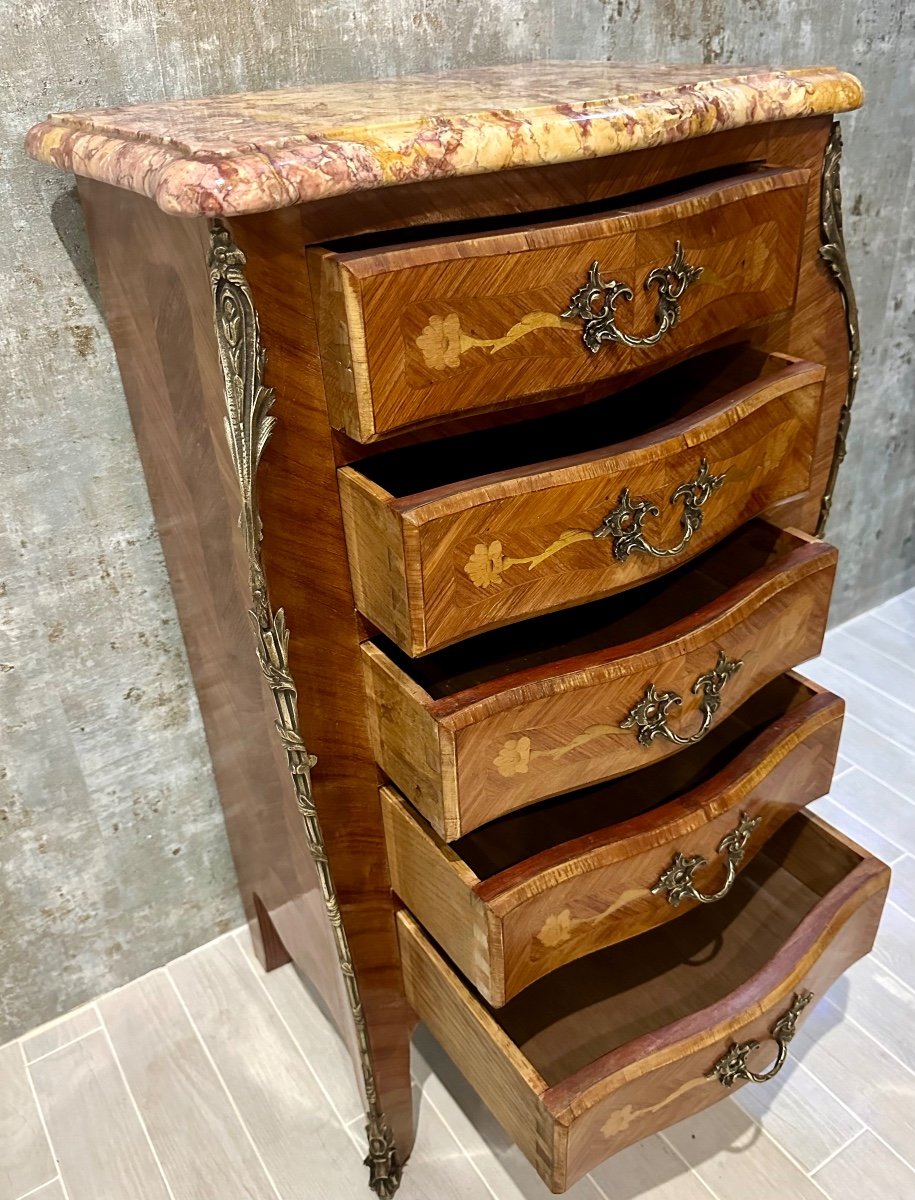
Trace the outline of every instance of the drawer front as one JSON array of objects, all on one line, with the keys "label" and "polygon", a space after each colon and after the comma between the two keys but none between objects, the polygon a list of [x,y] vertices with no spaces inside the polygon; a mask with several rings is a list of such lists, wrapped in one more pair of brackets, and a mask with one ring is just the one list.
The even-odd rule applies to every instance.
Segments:
[{"label": "drawer front", "polygon": [[624,590],[675,568],[779,501],[804,492],[809,487],[824,369],[787,359],[777,373],[658,433],[579,461],[540,464],[538,469],[508,472],[396,501],[352,466],[339,471],[354,592],[361,611],[409,654],[422,654],[485,630]]},{"label": "drawer front", "polygon": [[518,672],[436,702],[373,644],[364,643],[362,653],[371,705],[370,718],[376,756],[383,769],[444,838],[450,841],[506,813],[542,800],[645,767],[700,739],[768,681],[820,652],[836,564],[835,549],[797,534],[798,548],[668,629],[641,640],[549,666],[541,671]]},{"label": "drawer front", "polygon": [[[721,902],[730,892],[739,873],[792,814],[827,792],[832,781],[844,706],[840,699],[794,676],[795,683],[772,703],[787,709],[721,770],[659,806],[629,819],[615,808],[632,805],[635,788],[608,787],[596,793],[569,798],[536,814],[524,813],[452,846],[446,845],[392,788],[381,792],[392,887],[487,1002],[498,1008],[539,978],[580,957],[686,914],[699,903]],[[644,787],[661,797],[675,789],[683,771],[673,770],[661,781],[656,771]],[[693,750],[691,769],[699,773],[705,756]],[[745,725],[738,725],[731,740],[739,745]],[[589,832],[568,839],[576,826]]]},{"label": "drawer front", "polygon": [[[889,879],[889,869],[814,817],[795,817],[778,837],[789,844],[782,857],[809,882],[795,881],[784,895],[796,897],[799,921],[763,964],[746,978],[739,974],[752,937],[766,943],[772,935],[765,922],[766,890],[777,881],[764,878],[742,916],[723,923],[720,936],[703,947],[705,958],[664,971],[647,950],[615,971],[597,955],[588,977],[579,972],[589,959],[565,969],[576,974],[545,991],[558,977],[540,982],[536,998],[525,995],[494,1013],[459,978],[406,910],[397,915],[407,1000],[554,1192],[562,1191],[610,1155],[730,1095],[737,1086],[765,1086],[746,1078],[747,1071],[766,1076],[790,1054],[793,1032],[833,981],[872,946]],[[616,1042],[628,1026],[620,1006],[631,1012],[634,1035],[601,1055],[602,1036],[611,1032],[597,1022],[623,1021],[612,1033]],[[830,877],[811,909],[807,898],[819,875]],[[676,1019],[655,1025],[661,1012]],[[637,995],[647,996],[648,1010],[638,1004]],[[689,969],[691,983],[678,980]]]},{"label": "drawer front", "polygon": [[[358,441],[367,442],[421,422],[585,386],[682,354],[728,331],[790,307],[794,300],[810,173],[804,171],[764,170],[604,215],[534,224],[506,232],[413,241],[406,245],[367,249],[323,248],[308,252],[319,317],[318,333],[331,421]],[[603,321],[591,318],[603,306]]]}]

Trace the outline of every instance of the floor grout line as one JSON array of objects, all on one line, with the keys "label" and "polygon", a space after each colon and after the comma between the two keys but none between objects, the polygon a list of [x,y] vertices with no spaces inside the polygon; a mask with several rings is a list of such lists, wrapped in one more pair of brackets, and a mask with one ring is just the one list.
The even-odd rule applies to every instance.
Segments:
[{"label": "floor grout line", "polygon": [[711,1186],[685,1158],[677,1149],[669,1139],[664,1136],[664,1131],[660,1131],[657,1135],[661,1140],[682,1164],[690,1175],[695,1178],[701,1187],[703,1187],[714,1200],[720,1200],[718,1195]]},{"label": "floor grout line", "polygon": [[[884,730],[876,729],[859,715],[846,710],[846,719],[851,719],[859,724],[869,732],[876,735],[911,758],[915,759],[915,751],[895,741]],[[850,757],[847,751],[843,751],[840,746],[839,752],[854,763],[854,759]],[[873,778],[878,778],[870,772],[865,771]],[[892,790],[897,790],[892,785],[886,784]],[[866,770],[865,768],[859,766],[859,769]],[[904,794],[903,798],[908,799]]]},{"label": "floor grout line", "polygon": [[896,665],[915,675],[915,665],[910,666],[909,663],[886,652],[874,645],[864,636],[860,636],[852,631],[848,626],[840,627],[850,637],[860,645],[879,655],[883,659]]},{"label": "floor grout line", "polygon": [[[259,988],[263,993],[305,1064],[308,1070],[314,1078],[320,1090],[340,1124],[346,1124],[343,1117],[336,1104],[326,1089],[318,1073],[308,1058],[307,1054],[286,1020],[266,986],[263,978],[243,946],[239,945],[236,938],[236,944],[241,952],[246,963],[257,982]],[[335,1030],[331,1027],[331,1036],[336,1036]],[[361,1119],[366,1119],[363,1112]]]},{"label": "floor grout line", "polygon": [[44,1189],[50,1186],[55,1182],[59,1183],[61,1182],[59,1173],[36,1187],[12,1199],[15,1200],[28,1200]]},{"label": "floor grout line", "polygon": [[813,1170],[807,1173],[812,1178],[823,1169],[854,1142],[866,1133],[870,1131],[868,1126],[862,1123],[860,1128],[840,1146],[832,1152]]},{"label": "floor grout line", "polygon": [[[425,1095],[417,1084],[421,1102],[426,1102],[436,1114],[452,1138],[455,1144],[494,1200],[500,1200],[490,1185],[454,1131],[444,1115],[431,1097]],[[415,1082],[411,1075],[411,1083]],[[601,1196],[605,1195],[601,1190]]]},{"label": "floor grout line", "polygon": [[910,631],[880,613],[879,608],[872,610],[870,614],[888,626],[905,635],[910,637]]},{"label": "floor grout line", "polygon": [[887,865],[891,866],[901,858],[906,856],[907,851],[891,839],[886,833],[872,825],[862,817],[848,808],[834,795],[830,792],[820,799],[828,799],[845,814],[862,825],[866,828],[880,837],[900,853]]},{"label": "floor grout line", "polygon": [[160,1160],[158,1152],[149,1133],[146,1123],[126,1076],[107,1027],[103,1019],[101,1029],[103,1035],[112,1054],[116,1069],[121,1079],[138,1120],[169,1197],[173,1200],[176,1200],[172,1187]]},{"label": "floor grout line", "polygon": [[[856,762],[849,760],[853,762],[854,768],[860,771],[874,782],[892,792],[898,797],[906,802],[915,806],[915,800],[901,791],[893,785],[880,778],[867,768]],[[913,853],[913,850],[908,850],[907,853]],[[915,760],[915,755],[910,756]]]},{"label": "floor grout line", "polygon": [[[877,686],[862,678],[827,654],[819,656],[825,661],[827,666],[839,671],[862,687],[867,689],[883,700],[887,699],[888,693]],[[897,696],[892,696],[893,700],[903,708],[915,715],[915,708]]]},{"label": "floor grout line", "polygon": [[47,1145],[57,1169],[57,1180],[60,1184],[65,1200],[70,1200],[69,1192],[60,1169],[60,1160],[56,1152],[48,1129],[47,1124],[25,1055],[24,1046],[20,1041],[20,1050],[27,1080],[38,1114],[40,1123],[46,1139]]},{"label": "floor grout line", "polygon": [[26,1059],[29,1066],[42,1062],[63,1050],[76,1044],[102,1029],[100,1024],[90,1029],[85,1031],[81,1034],[32,1059]]},{"label": "floor grout line", "polygon": [[282,1200],[282,1196],[263,1158],[228,1086],[199,1028],[196,1023],[176,982],[166,967],[164,973],[176,996],[181,1007],[202,1050],[226,1096],[234,1114],[277,1200]]}]

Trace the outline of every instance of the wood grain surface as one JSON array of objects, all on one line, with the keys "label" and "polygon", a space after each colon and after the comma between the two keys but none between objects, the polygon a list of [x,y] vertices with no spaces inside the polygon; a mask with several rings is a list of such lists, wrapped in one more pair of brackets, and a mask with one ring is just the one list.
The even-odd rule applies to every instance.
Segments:
[{"label": "wood grain surface", "polygon": [[[808,489],[824,371],[814,364],[763,358],[753,368],[758,377],[731,392],[725,388],[710,405],[625,442],[426,489],[419,494],[394,496],[354,466],[340,470],[339,479],[356,600],[362,612],[410,655],[421,654],[490,628],[620,591],[673,569],[776,502]],[[686,502],[677,489],[703,478],[703,468],[719,482],[703,497],[696,527],[680,552],[662,558],[636,551],[620,556],[615,537],[595,536],[606,517],[628,497],[653,505],[642,526],[646,540],[658,550],[677,547],[683,539]],[[408,482],[410,465],[401,465],[401,486]],[[651,428],[651,405],[642,408],[644,422]],[[654,381],[677,390],[679,381]],[[541,455],[549,442],[536,445]],[[641,395],[630,403],[642,407]]]},{"label": "wood grain surface", "polygon": [[714,739],[654,768],[488,825],[449,847],[391,787],[383,790],[385,826],[394,890],[488,1003],[497,1008],[539,978],[573,960],[687,914],[698,902],[685,898],[675,908],[664,894],[650,891],[678,852],[707,860],[693,875],[697,888],[707,893],[719,890],[726,874],[718,846],[745,815],[758,820],[738,870],[744,868],[772,835],[796,810],[826,793],[832,779],[844,706],[838,698],[795,677],[784,677],[749,701],[724,725]]},{"label": "wood grain surface", "polygon": [[275,710],[256,657],[248,612],[250,605],[246,555],[238,527],[239,497],[223,426],[225,401],[213,326],[213,311],[206,266],[206,223],[169,219],[149,199],[84,179],[79,184],[106,311],[198,697],[246,913],[262,961],[268,969],[295,958],[339,1017],[343,1034],[352,1040],[331,932],[325,920],[319,886],[274,726]]},{"label": "wood grain surface", "polygon": [[494,1114],[502,1122],[552,1190],[561,1192],[610,1154],[729,1095],[707,1072],[733,1042],[755,1039],[762,1044],[749,1061],[754,1070],[764,1070],[775,1056],[768,1032],[799,990],[809,989],[819,998],[839,973],[871,948],[888,883],[889,869],[816,818],[800,814],[787,823],[743,873],[729,898],[643,936],[638,956],[619,946],[591,955],[540,981],[497,1013],[482,1004],[441,957],[406,910],[398,916],[408,999]]},{"label": "wood grain surface", "polygon": [[[801,234],[810,178],[809,171],[751,169],[728,180],[702,184],[646,201],[639,195],[608,211],[577,217],[561,211],[503,232],[471,233],[350,249],[345,242],[310,252],[322,316],[319,327],[332,423],[363,442],[417,422],[581,385],[661,361],[791,306],[795,295]],[[573,294],[585,283],[592,261],[600,262],[602,278],[627,284],[634,296],[620,303],[619,325],[640,338],[655,333],[657,292],[642,286],[652,271],[670,262],[679,241],[688,263],[704,272],[680,300],[680,324],[648,348],[613,343],[592,354],[582,342],[582,320],[562,317]]]},{"label": "wood grain surface", "polygon": [[[767,681],[819,652],[836,564],[836,551],[797,532],[784,534],[762,524],[747,527],[708,557],[683,570],[646,597],[642,589],[569,616],[568,623],[552,618],[525,643],[525,628],[488,637],[487,650],[474,656],[474,643],[414,664],[392,656],[371,640],[361,647],[371,701],[373,740],[381,767],[448,842],[505,813],[551,796],[650,765],[682,748],[660,736],[645,746],[622,724],[650,685],[677,692],[684,700],[670,714],[669,725],[687,737],[700,726],[700,697],[691,692],[697,678],[714,667],[720,651],[743,664],[721,689],[720,722]],[[454,680],[445,673],[452,664],[458,672]]]}]

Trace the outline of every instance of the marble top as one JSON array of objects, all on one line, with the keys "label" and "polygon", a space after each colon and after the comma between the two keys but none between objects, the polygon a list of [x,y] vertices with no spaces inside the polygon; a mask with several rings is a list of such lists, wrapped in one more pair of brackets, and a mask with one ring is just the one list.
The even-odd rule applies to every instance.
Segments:
[{"label": "marble top", "polygon": [[759,123],[851,110],[862,104],[863,92],[857,78],[831,67],[800,68],[676,66],[551,61],[352,84],[336,84],[58,113],[30,129],[25,146],[30,156],[81,175],[148,195],[167,213],[193,216],[253,213],[379,187],[613,155]]}]

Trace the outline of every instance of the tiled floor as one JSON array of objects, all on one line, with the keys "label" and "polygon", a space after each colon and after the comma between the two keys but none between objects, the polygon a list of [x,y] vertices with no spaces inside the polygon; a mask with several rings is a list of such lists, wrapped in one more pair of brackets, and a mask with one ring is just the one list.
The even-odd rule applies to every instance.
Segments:
[{"label": "tiled floor", "polygon": [[[264,976],[241,932],[220,939],[69,1016],[0,1049],[0,1200],[346,1200],[368,1198],[361,1119],[345,1055],[290,966]],[[894,880],[875,954],[852,969],[813,1010],[793,1044],[791,1064],[769,1085],[745,1087],[738,1095],[615,1158],[571,1190],[573,1200],[808,1200],[915,1200],[915,919],[915,772],[915,589],[828,635],[825,655],[803,669],[849,702],[842,751],[832,794],[813,808],[894,866]],[[400,1195],[407,1200],[546,1200],[547,1191],[423,1030],[416,1037],[415,1078],[420,1133]]]}]

